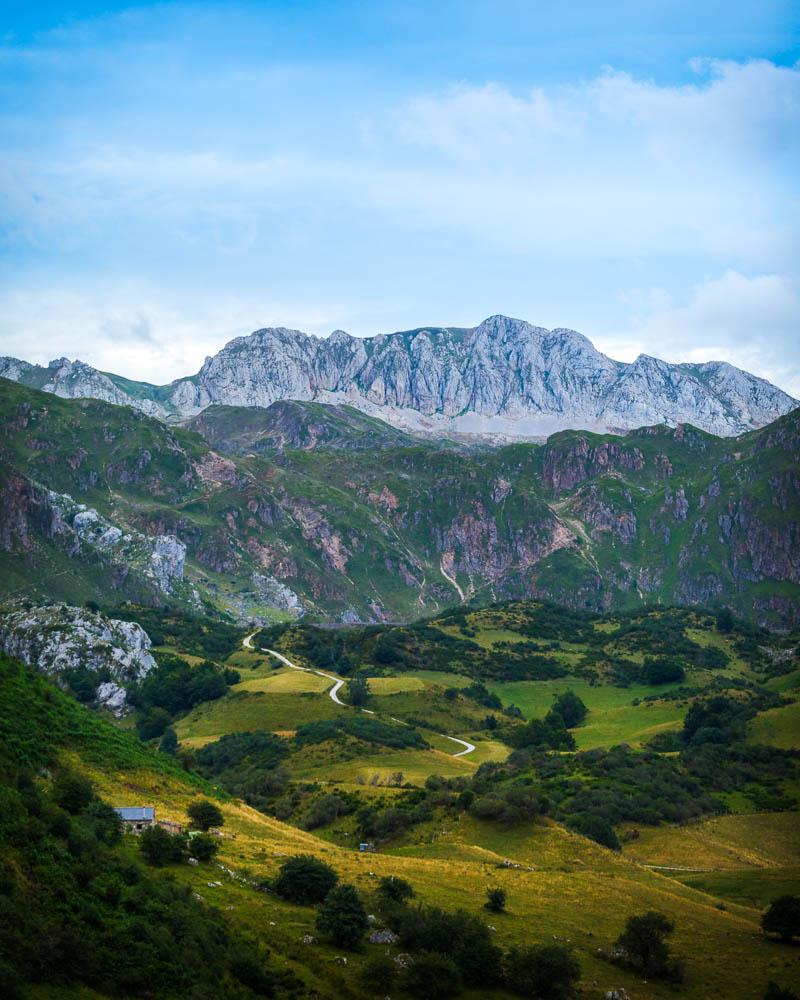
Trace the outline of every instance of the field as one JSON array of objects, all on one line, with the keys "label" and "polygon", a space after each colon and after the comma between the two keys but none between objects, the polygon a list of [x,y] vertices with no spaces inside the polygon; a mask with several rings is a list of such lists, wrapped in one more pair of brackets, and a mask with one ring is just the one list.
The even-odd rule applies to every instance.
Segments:
[{"label": "field", "polygon": [[756,717],[750,724],[748,728],[748,734],[751,741],[755,743],[767,744],[787,749],[800,749],[800,701],[792,704],[769,710]]},{"label": "field", "polygon": [[[641,981],[601,960],[596,953],[618,935],[626,914],[656,907],[676,920],[675,952],[687,961],[688,979],[680,995],[688,999],[715,996],[759,1000],[769,977],[789,984],[800,975],[800,955],[758,935],[758,910],[730,901],[724,911],[710,895],[638,866],[550,823],[507,832],[469,819],[416,832],[413,841],[397,848],[396,852],[362,855],[271,819],[237,802],[222,802],[226,831],[234,838],[222,840],[222,862],[257,878],[271,876],[284,856],[307,851],[323,857],[368,897],[379,875],[394,874],[410,880],[422,901],[479,912],[486,886],[498,884],[508,891],[508,914],[493,917],[500,945],[561,937],[573,942],[582,964],[584,984],[590,995],[623,986],[639,1000],[654,1000],[674,995],[670,987]],[[174,868],[175,877],[188,882],[209,903],[228,909],[233,920],[262,933],[268,925],[271,944],[312,987],[336,990],[335,996],[360,997],[354,976],[370,951],[350,956],[347,968],[331,965],[336,951],[325,944],[302,946],[302,934],[313,933],[313,910],[288,905],[201,869]],[[155,802],[162,816],[182,821],[194,791],[179,781],[143,769],[109,772],[96,765],[88,769],[101,791],[111,802]],[[496,868],[507,857],[534,870]],[[501,996],[488,990],[465,997]],[[213,879],[224,882],[220,888],[207,886]],[[766,819],[761,834],[771,827]]]},{"label": "field", "polygon": [[575,730],[574,735],[579,749],[610,746],[625,742],[635,746],[644,743],[657,733],[679,728],[687,708],[686,702],[644,702],[645,696],[663,693],[676,685],[666,685],[660,689],[650,686],[638,685],[622,688],[605,685],[594,685],[576,678],[565,678],[554,681],[491,682],[488,687],[500,697],[504,704],[514,704],[520,708],[526,718],[540,718],[549,710],[555,696],[569,690],[575,692],[587,705],[589,712],[585,723]]}]

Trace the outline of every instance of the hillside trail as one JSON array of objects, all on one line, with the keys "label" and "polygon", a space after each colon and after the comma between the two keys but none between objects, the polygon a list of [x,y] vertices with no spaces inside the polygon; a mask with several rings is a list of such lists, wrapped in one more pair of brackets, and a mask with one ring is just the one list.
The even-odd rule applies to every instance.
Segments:
[{"label": "hillside trail", "polygon": [[[294,663],[281,653],[261,646],[258,651],[266,653],[274,657],[286,666],[294,670],[316,674],[333,682],[332,686],[326,692],[333,702],[342,707],[350,707],[339,698],[339,692],[346,681],[331,674],[318,670],[302,667]],[[465,740],[440,733],[440,736],[458,744],[465,748],[451,755],[455,757],[465,756],[476,749],[475,745]],[[252,651],[256,651],[252,641],[257,632],[248,635],[243,638],[243,648]],[[372,710],[361,707],[360,711],[373,715],[377,714]],[[401,720],[390,717],[394,721],[404,725],[408,725]]]}]

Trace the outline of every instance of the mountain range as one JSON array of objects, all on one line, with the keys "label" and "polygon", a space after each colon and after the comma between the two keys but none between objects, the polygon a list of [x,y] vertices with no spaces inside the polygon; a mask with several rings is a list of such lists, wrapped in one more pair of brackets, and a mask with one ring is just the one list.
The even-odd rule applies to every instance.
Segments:
[{"label": "mountain range", "polygon": [[363,339],[338,330],[325,339],[284,328],[269,328],[232,340],[193,375],[160,387],[99,371],[82,362],[59,358],[43,368],[15,358],[0,358],[0,376],[68,398],[92,398],[136,407],[149,415],[172,421],[194,416],[212,405],[265,408],[280,400],[314,401],[335,405],[346,404],[404,430],[436,436],[489,435],[497,439],[537,439],[560,430],[623,431],[646,425],[687,423],[716,435],[733,436],[761,427],[797,406],[797,401],[774,385],[723,362],[672,364],[642,354],[630,365],[610,359],[579,333],[566,329],[549,330],[498,314],[469,329],[429,327]]},{"label": "mountain range", "polygon": [[5,380],[0,385],[0,594],[39,601],[170,604],[209,614],[226,612],[243,621],[304,614],[328,621],[408,621],[460,602],[536,597],[594,610],[633,609],[650,605],[727,605],[741,615],[781,629],[800,624],[800,408],[762,428],[733,438],[716,436],[687,424],[646,426],[620,435],[571,430],[551,435],[544,444],[520,442],[500,446],[418,438],[350,406],[281,400],[264,409],[211,405],[181,426],[155,419],[133,408],[90,399],[64,399]]}]

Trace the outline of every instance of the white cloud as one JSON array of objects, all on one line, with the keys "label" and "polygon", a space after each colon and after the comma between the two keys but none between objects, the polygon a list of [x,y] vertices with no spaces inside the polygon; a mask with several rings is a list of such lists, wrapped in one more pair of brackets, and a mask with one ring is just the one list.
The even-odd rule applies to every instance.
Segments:
[{"label": "white cloud", "polygon": [[796,282],[786,276],[775,274],[749,277],[732,270],[695,286],[685,304],[676,304],[663,289],[651,289],[626,296],[627,304],[634,309],[629,332],[599,340],[599,347],[622,360],[632,360],[640,353],[651,354],[672,362],[723,360],[768,379],[800,399],[800,291]]},{"label": "white cloud", "polygon": [[248,334],[259,327],[285,325],[289,316],[295,326],[313,333],[326,333],[354,313],[339,303],[290,302],[235,295],[166,296],[156,289],[117,284],[100,293],[95,290],[77,291],[65,288],[0,291],[0,353],[44,365],[56,357],[78,358],[97,368],[135,379],[161,384],[197,371],[207,355],[215,353],[233,337]]}]

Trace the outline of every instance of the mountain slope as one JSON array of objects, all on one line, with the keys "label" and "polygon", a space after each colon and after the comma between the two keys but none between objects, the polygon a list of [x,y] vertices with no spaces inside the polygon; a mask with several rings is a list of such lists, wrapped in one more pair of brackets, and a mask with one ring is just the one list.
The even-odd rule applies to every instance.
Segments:
[{"label": "mountain slope", "polygon": [[464,600],[542,596],[576,607],[608,609],[657,603],[724,604],[767,623],[790,625],[800,620],[800,411],[732,441],[691,428],[646,428],[621,436],[562,431],[542,446],[521,443],[500,448],[442,448],[434,442],[407,442],[396,430],[348,411],[292,404],[265,411],[240,431],[210,414],[207,432],[234,446],[230,456],[214,450],[199,434],[105,402],[66,400],[4,381],[0,401],[0,582],[3,594],[52,599],[162,603],[168,599],[196,609],[203,602],[246,619],[303,610],[334,621],[407,620]]},{"label": "mountain slope", "polygon": [[159,387],[99,372],[78,361],[56,360],[45,369],[11,358],[0,358],[0,376],[67,397],[89,397],[130,404],[161,418],[194,415],[212,404],[266,407],[279,400],[314,400],[325,403],[347,404],[412,432],[486,434],[527,439],[571,427],[603,432],[662,422],[672,426],[686,421],[716,434],[733,435],[762,426],[793,408],[797,402],[774,386],[725,363],[671,364],[643,355],[630,365],[607,358],[579,333],[565,329],[548,330],[502,316],[492,316],[473,329],[428,328],[358,339],[338,330],[325,340],[284,328],[268,328],[234,340],[207,361],[196,375]]}]

